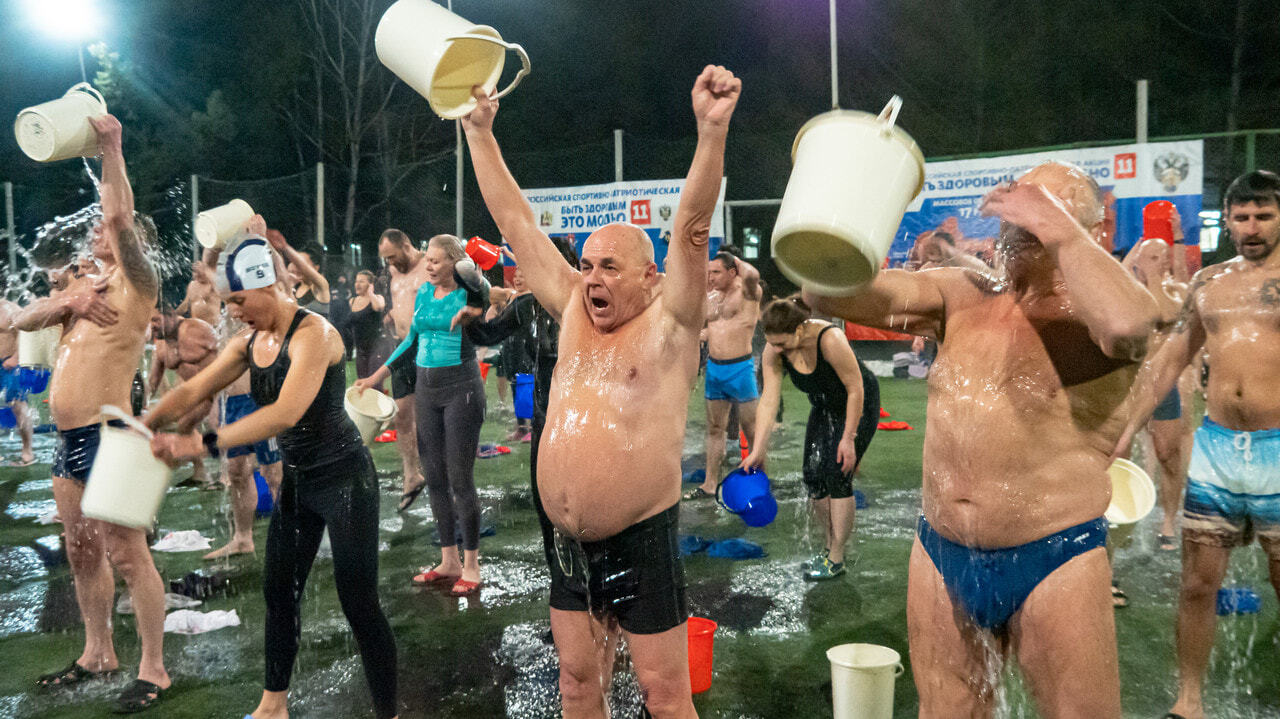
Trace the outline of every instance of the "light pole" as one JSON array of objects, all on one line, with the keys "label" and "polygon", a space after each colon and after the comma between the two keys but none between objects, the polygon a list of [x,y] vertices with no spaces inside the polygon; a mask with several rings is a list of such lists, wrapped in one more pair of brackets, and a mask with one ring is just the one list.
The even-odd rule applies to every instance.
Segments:
[{"label": "light pole", "polygon": [[836,0],[829,0],[829,19],[831,82],[831,109],[838,109],[838,70],[837,45],[836,4]]}]

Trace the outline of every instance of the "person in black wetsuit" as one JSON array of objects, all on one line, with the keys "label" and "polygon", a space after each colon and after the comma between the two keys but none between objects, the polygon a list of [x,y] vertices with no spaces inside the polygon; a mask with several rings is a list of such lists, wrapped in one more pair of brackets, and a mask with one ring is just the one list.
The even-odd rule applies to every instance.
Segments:
[{"label": "person in black wetsuit", "polygon": [[284,462],[283,481],[269,528],[263,573],[266,604],[264,693],[253,717],[286,716],[288,686],[298,647],[303,589],[325,529],[329,530],[337,595],[358,644],[377,717],[396,716],[396,648],[391,629],[380,607],[377,591],[378,493],[373,461],[343,406],[345,383],[344,345],[335,329],[324,318],[297,306],[282,282],[283,266],[261,237],[251,236],[221,255],[215,279],[232,315],[254,331],[236,336],[211,365],[167,395],[144,420],[153,428],[167,427],[198,402],[208,399],[249,370],[252,396],[261,409],[205,435],[158,433],[151,444],[156,457],[171,463],[277,436]]},{"label": "person in black wetsuit", "polygon": [[798,298],[773,300],[761,315],[767,344],[763,354],[764,388],[758,407],[754,449],[742,463],[743,468],[763,467],[780,394],[783,371],[790,376],[795,386],[807,394],[812,405],[804,441],[803,479],[825,532],[825,550],[806,565],[806,580],[830,580],[845,572],[845,546],[854,525],[855,504],[851,477],[877,429],[880,402],[878,380],[856,357],[842,331],[831,323],[811,318],[809,310]]},{"label": "person in black wetsuit", "polygon": [[358,379],[362,379],[373,373],[381,363],[377,357],[377,346],[381,330],[383,313],[386,305],[384,297],[374,291],[374,274],[367,270],[363,270],[357,274],[355,282],[355,295],[349,299],[349,317],[348,324],[351,329],[356,356],[356,371]]}]

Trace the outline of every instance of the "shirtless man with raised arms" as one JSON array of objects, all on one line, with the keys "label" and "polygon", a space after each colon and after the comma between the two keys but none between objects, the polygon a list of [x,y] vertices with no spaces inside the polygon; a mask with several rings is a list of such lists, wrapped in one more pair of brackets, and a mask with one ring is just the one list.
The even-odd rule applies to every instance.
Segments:
[{"label": "shirtless man with raised arms", "polygon": [[491,127],[498,105],[475,87],[476,109],[463,120],[477,179],[490,212],[521,263],[528,285],[541,305],[560,322],[559,359],[553,374],[545,431],[540,440],[538,490],[555,531],[550,620],[560,662],[560,685],[564,717],[607,717],[608,683],[612,673],[614,624],[625,634],[648,711],[655,717],[694,717],[688,670],[684,581],[676,535],[682,450],[689,392],[697,372],[699,335],[705,320],[706,273],[710,220],[719,191],[728,126],[742,83],[724,68],[706,66],[691,90],[699,142],[680,199],[663,279],[659,279],[650,239],[637,226],[613,223],[592,233],[583,247],[579,270],[570,266],[546,235],[505,165]]},{"label": "shirtless man with raised arms", "polygon": [[741,427],[750,442],[754,437],[756,406],[759,398],[755,362],[752,356],[752,341],[760,313],[759,273],[754,267],[726,252],[721,252],[708,263],[706,333],[708,356],[705,385],[706,409],[706,472],[703,484],[685,494],[686,499],[714,497],[721,473],[730,410],[736,403]]},{"label": "shirtless man with raised arms", "polygon": [[[394,228],[384,231],[378,243],[379,255],[387,265],[390,277],[390,306],[383,320],[392,324],[397,343],[403,340],[411,326],[418,289],[427,281],[425,253],[417,248],[406,233]],[[416,367],[411,353],[405,353],[391,368],[391,391],[398,410],[393,421],[397,439],[396,444],[402,460],[403,482],[399,511],[407,510],[425,486],[417,449],[415,414],[415,401]]]},{"label": "shirtless man with raised arms", "polygon": [[[64,670],[40,678],[41,687],[67,686],[118,668],[112,640],[111,610],[114,597],[113,566],[125,579],[133,601],[142,650],[137,678],[118,698],[117,709],[133,712],[153,704],[171,683],[163,662],[164,586],[152,560],[143,530],[85,518],[80,512],[81,497],[97,452],[102,405],[129,408],[133,377],[143,352],[146,332],[159,289],[158,277],[143,251],[154,235],[154,225],[136,215],[121,148],[121,124],[111,115],[89,118],[98,136],[102,157],[101,201],[103,217],[93,236],[93,252],[102,272],[93,282],[105,284],[104,299],[114,311],[115,321],[105,325],[71,317],[58,350],[50,388],[50,411],[59,432],[52,479],[57,508],[65,529],[67,552],[86,635],[84,652]],[[33,330],[68,320],[67,298],[77,294],[73,290],[32,304],[14,322],[19,329]]]},{"label": "shirtless man with raised arms", "polygon": [[1096,182],[1074,166],[1047,162],[986,196],[983,212],[1003,219],[999,244],[1005,278],[998,283],[962,267],[882,272],[857,294],[846,298],[809,297],[815,310],[869,326],[901,329],[939,341],[939,354],[931,372],[923,465],[923,512],[910,559],[907,610],[912,667],[923,717],[991,716],[1001,664],[1014,652],[1043,716],[1120,718],[1120,694],[1104,513],[1109,501],[1108,460],[1125,424],[1124,403],[1157,313],[1152,296],[1099,245],[1104,210]]},{"label": "shirtless man with raised arms", "polygon": [[1238,177],[1225,192],[1223,218],[1240,255],[1196,273],[1181,313],[1171,333],[1148,364],[1153,386],[1146,389],[1117,451],[1126,449],[1133,432],[1152,415],[1158,400],[1172,390],[1181,372],[1206,348],[1211,365],[1206,393],[1207,417],[1195,433],[1183,513],[1182,572],[1177,620],[1178,696],[1168,716],[1201,719],[1206,716],[1202,698],[1203,679],[1215,637],[1215,604],[1233,548],[1249,544],[1255,535],[1267,557],[1271,584],[1280,597],[1280,426],[1280,274],[1280,175],[1258,170]]}]

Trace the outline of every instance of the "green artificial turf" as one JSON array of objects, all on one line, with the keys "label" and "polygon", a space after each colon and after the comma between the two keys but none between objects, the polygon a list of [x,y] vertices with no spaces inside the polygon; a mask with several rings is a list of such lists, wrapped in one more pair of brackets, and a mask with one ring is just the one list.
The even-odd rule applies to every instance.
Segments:
[{"label": "green artificial turf", "polygon": [[[692,612],[718,621],[712,690],[694,697],[703,717],[819,717],[831,715],[828,647],[851,641],[884,644],[901,652],[908,671],[895,685],[896,716],[914,716],[916,708],[905,629],[906,567],[918,507],[926,386],[918,380],[881,380],[883,407],[915,430],[877,433],[856,482],[870,504],[860,513],[847,576],[818,585],[801,582],[798,564],[821,547],[821,537],[809,521],[798,472],[807,400],[787,384],[784,388],[786,423],[773,442],[768,469],[781,507],[775,523],[755,530],[708,502],[681,507],[681,531],[713,539],[742,537],[765,546],[767,558],[738,562],[698,554],[685,560]],[[548,643],[546,572],[528,486],[528,446],[516,444],[509,456],[477,461],[476,475],[486,519],[497,531],[480,542],[486,587],[480,597],[460,600],[409,585],[418,568],[437,559],[425,494],[407,515],[396,514],[400,462],[392,444],[373,447],[382,485],[380,593],[398,643],[402,717],[557,717],[554,652]],[[57,525],[39,527],[32,520],[51,500],[48,463],[0,472],[0,652],[7,670],[0,673],[0,717],[100,717],[125,681],[99,682],[76,691],[43,695],[29,691],[36,675],[64,666],[81,652],[82,633],[66,564],[46,569],[32,543],[55,535]],[[196,553],[155,553],[156,564],[167,582],[195,569],[227,571],[237,594],[208,601],[200,610],[236,609],[243,625],[197,636],[165,635],[165,657],[175,685],[149,717],[240,717],[255,706],[261,689],[263,610],[260,567],[267,522],[257,521],[258,555],[209,565]],[[1117,573],[1132,605],[1117,614],[1125,713],[1134,717],[1160,716],[1170,706],[1174,691],[1173,623],[1179,568],[1176,554],[1156,550],[1154,514],[1116,554]],[[294,677],[292,709],[295,717],[372,717],[359,659],[334,594],[330,561],[319,559],[304,594],[302,645]],[[1229,582],[1251,585],[1264,597],[1262,614],[1222,620],[1208,685],[1212,716],[1276,716],[1278,697],[1275,602],[1256,546],[1238,552]],[[180,486],[171,492],[158,518],[164,529],[199,529],[219,545],[228,537],[223,493]],[[704,415],[700,384],[690,398],[687,464],[698,467]],[[614,684],[616,716],[635,716],[638,694],[622,660]],[[115,639],[124,667],[136,668],[138,649],[132,617],[117,616]],[[1007,671],[1001,716],[1035,716],[1016,676]],[[492,410],[481,442],[497,442],[510,428]],[[45,438],[39,451],[45,463],[52,445]],[[489,383],[491,411],[496,402],[492,377]]]}]

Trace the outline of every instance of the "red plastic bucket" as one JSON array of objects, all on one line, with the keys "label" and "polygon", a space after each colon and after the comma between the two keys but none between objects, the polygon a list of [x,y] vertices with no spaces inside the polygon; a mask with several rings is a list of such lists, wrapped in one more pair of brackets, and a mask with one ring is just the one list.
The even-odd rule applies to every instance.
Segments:
[{"label": "red plastic bucket", "polygon": [[482,382],[486,381],[488,373],[491,367],[490,363],[483,362],[479,362],[479,368],[482,379]]},{"label": "red plastic bucket", "polygon": [[1174,243],[1174,233],[1172,223],[1172,214],[1175,208],[1172,202],[1161,200],[1151,202],[1144,207],[1143,214],[1143,239],[1160,239],[1171,245]]},{"label": "red plastic bucket", "polygon": [[495,266],[502,256],[500,248],[483,240],[479,236],[470,238],[465,248],[466,253],[481,269],[486,271]]},{"label": "red plastic bucket", "polygon": [[714,642],[714,634],[719,625],[714,621],[698,617],[691,617],[687,620],[688,642],[688,660],[692,694],[698,694],[710,689],[712,681],[712,666]]}]

